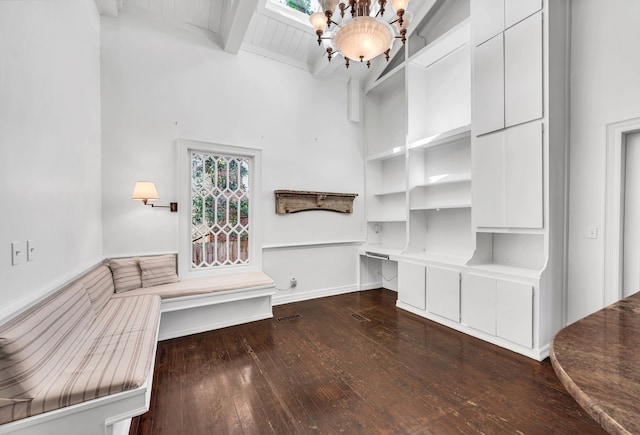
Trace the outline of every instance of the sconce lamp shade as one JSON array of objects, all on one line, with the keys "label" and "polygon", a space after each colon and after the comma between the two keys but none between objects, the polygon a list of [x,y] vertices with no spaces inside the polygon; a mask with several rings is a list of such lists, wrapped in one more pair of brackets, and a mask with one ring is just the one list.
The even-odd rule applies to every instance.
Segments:
[{"label": "sconce lamp shade", "polygon": [[151,182],[143,181],[136,182],[132,197],[133,200],[141,200],[146,205],[148,200],[156,200],[159,198],[155,183]]}]

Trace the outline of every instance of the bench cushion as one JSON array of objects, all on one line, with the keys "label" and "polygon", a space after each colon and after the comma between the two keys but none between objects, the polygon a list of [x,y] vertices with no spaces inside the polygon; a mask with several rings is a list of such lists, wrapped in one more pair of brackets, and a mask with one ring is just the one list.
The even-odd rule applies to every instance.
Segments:
[{"label": "bench cushion", "polygon": [[[0,399],[33,399],[37,394],[42,384],[62,371],[72,357],[82,345],[90,325],[95,319],[90,300],[83,286],[76,282],[25,311],[0,327]],[[5,406],[11,403],[4,401]]]},{"label": "bench cushion", "polygon": [[163,299],[179,297],[183,296],[242,289],[269,287],[274,285],[273,280],[263,272],[250,272],[236,273],[225,275],[218,275],[182,280],[178,282],[152,287],[141,288],[129,291],[123,294],[114,295],[114,298],[132,295],[154,294],[159,296]]},{"label": "bench cushion", "polygon": [[100,313],[115,291],[111,270],[105,265],[101,265],[79,278],[76,282],[83,284],[91,301],[94,311],[96,314]]},{"label": "bench cushion", "polygon": [[77,328],[86,333],[75,352],[70,352],[70,357],[60,369],[43,380],[30,401],[11,404],[0,408],[0,424],[123,391],[136,388],[144,384],[151,368],[160,316],[160,298],[152,295],[144,295],[109,300],[90,326]]}]

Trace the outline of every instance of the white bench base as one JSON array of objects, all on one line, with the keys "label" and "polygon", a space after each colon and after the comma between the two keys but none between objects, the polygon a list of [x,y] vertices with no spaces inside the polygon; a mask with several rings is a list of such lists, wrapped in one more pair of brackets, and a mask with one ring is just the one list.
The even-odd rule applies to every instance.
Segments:
[{"label": "white bench base", "polygon": [[275,293],[274,286],[266,287],[224,291],[186,296],[162,300],[160,328],[158,340],[164,340],[241,324],[273,317],[271,298]]}]

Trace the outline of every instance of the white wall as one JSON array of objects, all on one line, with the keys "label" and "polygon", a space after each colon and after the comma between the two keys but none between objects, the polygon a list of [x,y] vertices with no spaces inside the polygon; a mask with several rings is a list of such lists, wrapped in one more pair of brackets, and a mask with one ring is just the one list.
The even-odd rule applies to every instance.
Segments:
[{"label": "white wall", "polygon": [[[603,283],[604,245],[606,128],[607,124],[640,116],[640,58],[637,54],[640,37],[640,2],[633,0],[580,0],[572,2],[571,63],[571,118],[569,252],[568,321],[572,322],[603,307]],[[587,239],[588,226],[598,226],[598,239]]]},{"label": "white wall", "polygon": [[[358,125],[347,122],[347,84],[339,81],[317,81],[308,72],[243,51],[236,55],[225,53],[203,33],[193,32],[138,18],[126,10],[117,18],[102,17],[102,140],[104,256],[174,251],[178,249],[178,215],[162,209],[152,209],[130,199],[135,181],[145,179],[157,182],[161,205],[178,199],[175,139],[180,138],[262,149],[263,173],[262,187],[263,213],[258,217],[263,227],[264,270],[274,278],[278,287],[288,287],[289,278],[296,277],[299,283],[296,293],[356,287],[356,245],[292,249],[283,245],[364,239],[363,190],[363,162]],[[357,193],[354,214],[346,215],[323,211],[305,212],[289,215],[275,215],[274,189],[312,190]]]},{"label": "white wall", "polygon": [[[100,20],[94,1],[0,0],[0,289],[0,319],[23,304],[28,304],[101,259],[100,144],[100,79],[99,58]],[[36,261],[11,266],[10,242],[20,241],[25,253],[27,239],[36,240]]]}]

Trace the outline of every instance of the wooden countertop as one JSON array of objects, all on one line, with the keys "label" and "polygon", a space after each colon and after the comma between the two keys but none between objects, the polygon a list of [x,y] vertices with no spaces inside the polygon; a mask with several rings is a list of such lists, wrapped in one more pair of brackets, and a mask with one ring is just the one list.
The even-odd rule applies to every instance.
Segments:
[{"label": "wooden countertop", "polygon": [[562,329],[553,339],[550,351],[551,362],[562,384],[583,408],[611,434],[640,434],[640,292],[598,311]]}]

